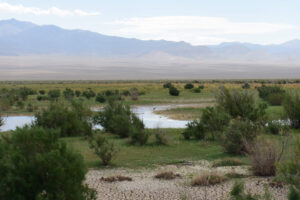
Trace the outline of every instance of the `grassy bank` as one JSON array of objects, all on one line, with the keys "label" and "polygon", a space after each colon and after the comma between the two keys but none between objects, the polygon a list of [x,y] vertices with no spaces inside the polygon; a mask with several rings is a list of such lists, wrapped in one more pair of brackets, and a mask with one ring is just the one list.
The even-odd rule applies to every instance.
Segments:
[{"label": "grassy bank", "polygon": [[[169,142],[168,145],[155,145],[153,135],[147,145],[143,146],[135,146],[127,143],[126,139],[121,139],[110,136],[110,139],[118,146],[120,150],[116,158],[112,163],[113,166],[118,167],[127,167],[131,168],[142,167],[152,167],[156,165],[177,163],[181,163],[185,161],[206,160],[213,160],[225,157],[231,157],[231,155],[224,153],[222,147],[215,142],[201,141],[194,140],[188,141],[184,140],[181,134],[182,129],[166,129],[167,138]],[[101,163],[99,159],[89,147],[89,145],[87,141],[80,137],[76,137],[72,138],[63,138],[62,140],[75,150],[82,154],[88,167],[100,167]]]},{"label": "grassy bank", "polygon": [[[214,103],[214,94],[220,86],[224,86],[230,89],[242,89],[242,83],[221,82],[217,83],[210,82],[200,83],[194,83],[194,86],[204,85],[204,89],[199,93],[195,93],[190,90],[184,89],[184,85],[189,81],[173,81],[174,86],[179,89],[180,93],[179,97],[170,96],[168,90],[168,89],[163,88],[163,81],[149,82],[145,81],[141,82],[114,82],[80,81],[73,81],[65,82],[61,81],[43,82],[28,82],[0,82],[0,91],[2,88],[13,89],[24,87],[28,87],[36,91],[44,90],[46,93],[50,90],[57,89],[62,92],[67,88],[80,91],[82,92],[89,89],[93,90],[97,94],[109,90],[113,91],[118,90],[121,92],[130,90],[132,88],[137,88],[143,95],[139,96],[138,100],[133,101],[130,97],[124,97],[124,103],[131,105],[146,105],[169,104],[191,104]],[[8,110],[5,110],[5,114],[12,115],[24,114],[29,115],[34,112],[38,111],[47,106],[50,102],[46,100],[44,101],[37,101],[37,95],[30,95],[23,103],[23,108],[16,105],[11,106]],[[300,84],[292,83],[280,85],[281,87],[289,92],[299,93],[300,89]],[[87,99],[83,97],[78,97],[83,99],[86,104],[92,107],[95,106],[101,106],[104,104],[96,103],[95,98]],[[260,83],[251,83],[250,91],[253,91],[257,94],[255,87],[260,86]],[[60,101],[67,103],[69,102],[64,97],[60,97]],[[28,106],[30,103],[33,107],[33,111],[28,111]],[[274,109],[274,116],[278,115],[278,110]],[[180,112],[185,112],[185,110],[181,110]],[[193,118],[192,116],[188,116],[186,117]]]}]

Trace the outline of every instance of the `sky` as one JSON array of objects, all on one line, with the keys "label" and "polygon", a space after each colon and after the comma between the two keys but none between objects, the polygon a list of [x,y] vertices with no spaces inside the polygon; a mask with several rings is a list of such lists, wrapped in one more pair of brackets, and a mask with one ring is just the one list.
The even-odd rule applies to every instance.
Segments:
[{"label": "sky", "polygon": [[46,25],[50,24],[59,26],[68,29],[82,29],[97,32],[102,34],[147,40],[157,40],[184,41],[196,45],[209,45],[235,41],[262,44],[277,44],[296,39],[300,39],[300,0],[150,0],[57,0],[0,0],[0,20],[9,19],[13,18],[19,20],[32,22],[41,25]]}]

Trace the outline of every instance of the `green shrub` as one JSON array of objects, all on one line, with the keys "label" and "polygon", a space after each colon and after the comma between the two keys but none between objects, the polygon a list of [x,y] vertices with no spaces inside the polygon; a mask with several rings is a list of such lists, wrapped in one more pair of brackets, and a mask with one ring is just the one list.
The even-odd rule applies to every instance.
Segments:
[{"label": "green shrub", "polygon": [[81,95],[81,91],[77,90],[75,92],[75,96],[78,97]]},{"label": "green shrub", "polygon": [[1,112],[0,114],[0,127],[4,125],[4,121],[1,115]]},{"label": "green shrub", "polygon": [[238,119],[236,119],[231,121],[231,122],[227,128],[223,133],[223,138],[221,142],[226,152],[233,154],[242,154],[246,152],[246,149],[245,142],[252,143],[256,137],[257,135],[257,126],[253,123],[251,121],[245,120],[245,121]]},{"label": "green shrub", "polygon": [[300,141],[298,138],[292,150],[292,154],[291,155],[286,161],[279,163],[278,168],[279,174],[278,176],[293,187],[294,187],[295,191],[298,192],[298,196],[300,193]]},{"label": "green shrub", "polygon": [[259,97],[265,100],[267,99],[269,95],[274,94],[282,94],[286,92],[278,86],[267,86],[263,85],[260,87],[255,88],[257,89],[259,93]]},{"label": "green shrub", "polygon": [[164,84],[163,83],[163,88],[169,88],[173,87],[172,83],[168,82]]},{"label": "green shrub", "polygon": [[49,97],[47,96],[43,96],[39,95],[38,97],[37,95],[37,100],[40,101],[44,101],[49,100]]},{"label": "green shrub", "polygon": [[265,127],[265,128],[267,132],[272,134],[274,135],[278,135],[284,130],[289,128],[287,126],[282,124],[282,122],[278,121],[271,121],[269,122],[268,122],[266,126]]},{"label": "green shrub", "polygon": [[204,88],[204,85],[200,85],[197,87],[201,90],[205,89]]},{"label": "green shrub", "polygon": [[84,98],[90,99],[96,96],[95,92],[93,90],[89,89],[87,90],[86,90],[82,92],[82,96],[86,97]]},{"label": "green shrub", "polygon": [[157,128],[153,130],[153,131],[155,138],[155,143],[159,145],[167,145],[168,143],[168,141],[166,133],[164,130],[164,129]]},{"label": "green shrub", "polygon": [[201,91],[201,89],[200,88],[196,88],[192,91],[195,93],[200,93]]},{"label": "green shrub", "polygon": [[53,100],[57,101],[60,96],[60,90],[55,90],[57,89],[48,91],[48,96],[50,100]]},{"label": "green shrub", "polygon": [[194,88],[194,85],[192,83],[189,83],[185,84],[184,88],[186,89],[190,89]]},{"label": "green shrub", "polygon": [[103,127],[105,131],[115,134],[123,138],[128,137],[131,133],[134,128],[140,129],[144,129],[144,125],[142,121],[131,111],[129,106],[125,105],[121,102],[115,101],[117,100],[112,100],[110,99],[108,103],[104,108],[102,112],[101,110],[94,118],[94,123],[99,124]]},{"label": "green shrub", "polygon": [[217,101],[218,105],[228,113],[234,118],[238,118],[247,119],[254,121],[260,120],[264,118],[265,116],[265,111],[267,107],[267,105],[265,104],[261,104],[257,105],[255,101],[253,93],[251,93],[247,90],[240,91],[236,90],[230,91],[226,88],[222,86],[216,96]]},{"label": "green shrub", "polygon": [[294,128],[300,128],[300,100],[299,95],[288,95],[288,96],[285,101],[283,107],[284,105],[284,110],[287,116],[291,123],[291,126]]},{"label": "green shrub", "polygon": [[16,104],[17,107],[21,109],[25,108],[24,107],[24,105],[23,101],[18,101]]},{"label": "green shrub", "polygon": [[145,145],[147,143],[149,136],[149,134],[143,129],[136,127],[132,127],[130,133],[130,142],[131,144],[140,145]]},{"label": "green shrub", "polygon": [[250,88],[250,84],[248,83],[244,83],[242,86],[243,89],[249,89]]},{"label": "green shrub", "polygon": [[179,96],[180,91],[176,88],[172,86],[172,87],[169,88],[169,94],[172,96]]},{"label": "green shrub", "polygon": [[0,199],[22,199],[26,200],[39,199],[51,199],[64,200],[68,199],[77,200],[90,200],[95,199],[95,191],[92,191],[83,184],[87,170],[84,165],[84,161],[80,154],[74,152],[67,148],[66,144],[62,143],[59,139],[59,133],[56,131],[52,131],[37,127],[30,128],[27,126],[23,128],[18,128],[8,137],[0,139]]},{"label": "green shrub", "polygon": [[114,143],[109,142],[107,138],[104,136],[100,134],[93,134],[92,137],[89,138],[89,143],[92,149],[93,148],[94,150],[96,155],[101,159],[102,163],[104,166],[109,165],[113,158],[116,156],[117,152],[116,147],[115,149]]},{"label": "green shrub", "polygon": [[34,110],[34,108],[32,104],[30,102],[27,106],[27,111],[29,112],[33,112]]},{"label": "green shrub", "polygon": [[36,118],[34,124],[38,126],[41,126],[46,128],[59,129],[62,137],[71,136],[86,135],[90,135],[92,132],[92,124],[88,121],[90,121],[91,113],[90,109],[84,106],[82,102],[78,101],[79,102],[73,101],[70,107],[60,103],[50,105],[49,108],[43,110],[43,111],[36,114],[35,117]]},{"label": "green shrub", "polygon": [[46,94],[45,90],[41,90],[40,89],[39,94],[42,95]]},{"label": "green shrub", "polygon": [[64,97],[67,99],[72,99],[73,98],[75,94],[73,90],[69,88],[66,88],[63,92]]},{"label": "green shrub", "polygon": [[262,199],[257,195],[254,195],[249,192],[247,193],[245,193],[244,188],[244,183],[240,182],[235,182],[235,183],[230,193],[230,199],[233,200],[258,200]]},{"label": "green shrub", "polygon": [[100,103],[104,103],[106,100],[106,98],[100,93],[98,93],[96,97],[96,101]]},{"label": "green shrub", "polygon": [[285,97],[285,93],[276,93],[268,95],[268,98],[267,96],[266,100],[270,105],[277,106],[282,105],[282,104],[284,101]]},{"label": "green shrub", "polygon": [[205,131],[203,123],[199,122],[201,121],[193,120],[195,121],[190,122],[186,125],[187,127],[182,134],[183,134],[184,138],[186,139],[190,139],[192,136],[196,138],[197,139],[201,140],[205,138]]},{"label": "green shrub", "polygon": [[15,90],[15,94],[19,96],[23,101],[25,101],[29,95],[33,95],[36,94],[36,90],[35,92],[33,89],[25,87],[21,87],[23,88],[17,88],[19,89]]},{"label": "green shrub", "polygon": [[220,134],[229,123],[231,118],[230,119],[230,115],[225,112],[222,108],[218,107],[207,107],[203,109],[200,122],[201,121],[204,125],[206,130],[210,132],[212,136],[212,139],[215,140],[218,134]]}]

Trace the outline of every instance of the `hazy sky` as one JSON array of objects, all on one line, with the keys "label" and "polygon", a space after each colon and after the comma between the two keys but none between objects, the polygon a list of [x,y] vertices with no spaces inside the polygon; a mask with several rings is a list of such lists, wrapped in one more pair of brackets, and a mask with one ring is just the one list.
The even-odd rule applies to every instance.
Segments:
[{"label": "hazy sky", "polygon": [[300,0],[0,0],[0,19],[5,19],[14,18],[19,20],[30,21],[39,24],[53,24],[64,28],[73,29],[85,29],[105,34],[142,39],[162,39],[176,41],[185,41],[195,45],[204,44],[216,44],[228,41],[236,41],[258,43],[263,44],[280,43],[297,38],[300,39]]}]

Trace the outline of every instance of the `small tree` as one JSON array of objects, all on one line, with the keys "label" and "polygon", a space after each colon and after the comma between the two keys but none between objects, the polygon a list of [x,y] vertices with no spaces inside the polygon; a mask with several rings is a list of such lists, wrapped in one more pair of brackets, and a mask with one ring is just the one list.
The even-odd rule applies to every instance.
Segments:
[{"label": "small tree", "polygon": [[90,146],[94,149],[95,153],[102,161],[102,163],[104,166],[109,165],[112,160],[116,155],[117,154],[117,150],[115,148],[114,143],[110,143],[106,137],[100,134],[94,134],[89,139]]},{"label": "small tree", "polygon": [[188,83],[183,87],[186,89],[190,89],[194,88],[194,85],[192,83]]},{"label": "small tree", "polygon": [[50,100],[54,100],[57,101],[60,96],[60,90],[55,90],[57,89],[53,90],[50,90],[48,93],[49,98]]},{"label": "small tree", "polygon": [[23,128],[18,128],[8,137],[2,138],[0,141],[0,199],[22,199],[26,200],[39,199],[51,199],[64,200],[68,199],[77,200],[95,200],[95,192],[90,190],[83,183],[87,171],[83,159],[80,154],[74,152],[67,148],[66,144],[62,143],[59,139],[59,135],[57,131],[46,130],[40,127],[35,127],[31,128],[27,126]]},{"label": "small tree", "polygon": [[176,88],[174,87],[170,87],[169,90],[169,94],[172,96],[179,96],[180,91]]}]

